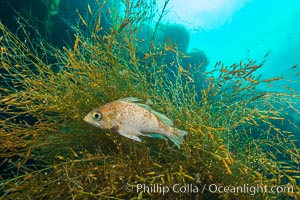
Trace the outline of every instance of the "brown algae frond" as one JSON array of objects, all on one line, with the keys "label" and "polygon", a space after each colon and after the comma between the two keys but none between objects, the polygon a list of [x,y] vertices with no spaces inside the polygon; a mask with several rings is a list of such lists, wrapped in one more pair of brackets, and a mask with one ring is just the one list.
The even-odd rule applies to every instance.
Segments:
[{"label": "brown algae frond", "polygon": [[[104,9],[104,3],[100,4],[98,10],[89,10],[90,15],[87,19],[78,14],[84,30],[77,29],[73,46],[62,50],[57,49],[43,41],[38,45],[31,43],[28,36],[26,43],[19,39],[0,23],[1,72],[0,83],[0,159],[1,163],[0,186],[2,199],[16,199],[24,197],[31,199],[51,198],[56,199],[143,199],[174,199],[199,198],[203,197],[229,199],[239,197],[239,199],[278,198],[285,196],[299,198],[299,144],[295,135],[299,128],[289,116],[293,112],[299,114],[299,96],[291,87],[285,87],[279,92],[267,86],[286,79],[286,77],[275,77],[271,79],[264,79],[255,72],[264,65],[252,61],[225,66],[219,61],[212,72],[202,72],[199,79],[194,76],[191,70],[181,67],[182,59],[187,57],[177,49],[176,44],[158,44],[149,30],[149,40],[138,37],[142,30],[154,19],[155,8],[153,3],[125,1],[125,8],[122,17],[112,8],[109,13],[113,26],[105,33],[101,32],[101,13]],[[145,138],[143,143],[132,141],[107,131],[101,131],[86,124],[82,119],[90,110],[110,101],[127,97],[137,97],[151,103],[154,108],[174,121],[175,127],[189,132],[179,150],[166,140],[153,140]],[[184,186],[191,184],[200,188],[204,185],[214,184],[226,186],[260,185],[265,186],[287,185],[293,187],[293,191],[278,193],[259,193],[252,195],[245,193],[212,193],[208,190],[182,193],[169,192],[163,195],[157,192],[137,191],[137,184],[152,185],[156,184],[171,187],[177,184]],[[165,63],[165,57],[171,53],[174,57],[174,63]],[[128,184],[132,187],[132,192],[125,191]],[[299,68],[295,67],[293,73]]]}]

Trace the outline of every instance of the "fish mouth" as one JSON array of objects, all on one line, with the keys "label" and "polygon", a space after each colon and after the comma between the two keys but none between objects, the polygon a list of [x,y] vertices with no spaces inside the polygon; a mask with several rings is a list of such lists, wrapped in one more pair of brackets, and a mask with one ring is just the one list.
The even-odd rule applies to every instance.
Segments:
[{"label": "fish mouth", "polygon": [[86,115],[83,120],[87,122],[88,122],[88,117]]}]

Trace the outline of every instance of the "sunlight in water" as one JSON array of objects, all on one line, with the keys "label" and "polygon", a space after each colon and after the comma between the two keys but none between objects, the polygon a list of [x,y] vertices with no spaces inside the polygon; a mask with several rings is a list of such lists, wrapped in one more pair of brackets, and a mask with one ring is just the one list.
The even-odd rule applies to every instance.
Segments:
[{"label": "sunlight in water", "polygon": [[[170,1],[168,6],[169,12],[166,17],[166,21],[170,22],[183,24],[191,29],[200,30],[204,30],[208,31],[219,27],[226,23],[230,23],[232,18],[233,14],[242,8],[248,3],[253,0],[192,0],[188,3],[184,0],[178,0],[176,1]],[[157,5],[163,5],[163,0],[159,0]]]}]

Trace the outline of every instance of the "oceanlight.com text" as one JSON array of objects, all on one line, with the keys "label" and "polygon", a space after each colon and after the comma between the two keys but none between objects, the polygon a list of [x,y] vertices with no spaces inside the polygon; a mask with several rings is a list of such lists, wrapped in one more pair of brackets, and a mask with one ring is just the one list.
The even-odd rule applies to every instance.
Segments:
[{"label": "oceanlight.com text", "polygon": [[252,195],[254,195],[258,193],[294,193],[294,189],[291,185],[287,185],[271,186],[263,185],[263,186],[258,184],[255,186],[251,186],[247,184],[243,184],[242,186],[225,186],[214,184],[209,184],[208,187],[208,191],[211,193],[236,193],[234,194],[244,193]]},{"label": "oceanlight.com text", "polygon": [[238,186],[237,184],[236,186],[232,185],[226,186],[215,184],[205,184],[201,186],[199,185],[189,184],[185,185],[175,184],[173,186],[169,186],[160,184],[149,184],[151,185],[143,184],[134,184],[134,185],[127,183],[124,189],[128,192],[134,192],[139,193],[139,192],[166,195],[164,194],[171,193],[202,193],[202,194],[207,192],[212,193],[218,193],[220,194],[225,193],[240,194],[244,194],[255,195],[259,193],[268,193],[281,194],[279,193],[294,194],[294,188],[290,185],[269,186],[265,185],[258,185],[260,184],[254,185],[245,184]]}]

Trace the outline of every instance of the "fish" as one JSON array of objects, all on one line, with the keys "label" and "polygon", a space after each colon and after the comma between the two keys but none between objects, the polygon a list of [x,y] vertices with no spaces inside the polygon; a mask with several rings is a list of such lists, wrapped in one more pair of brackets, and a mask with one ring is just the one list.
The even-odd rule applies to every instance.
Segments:
[{"label": "fish", "polygon": [[168,138],[179,148],[183,141],[185,135],[187,135],[187,131],[180,130],[173,127],[173,123],[171,119],[164,115],[152,109],[149,105],[145,104],[139,103],[140,99],[133,97],[129,97],[110,102],[100,107],[95,109],[90,112],[84,117],[84,121],[100,129],[105,130],[109,130],[136,141],[140,142],[143,140],[138,136],[146,136],[156,138]]},{"label": "fish", "polygon": [[270,54],[271,50],[270,50],[265,54],[264,58],[265,58]]},{"label": "fish", "polygon": [[299,64],[296,64],[292,67],[290,68],[293,69],[297,67],[298,65]]}]

